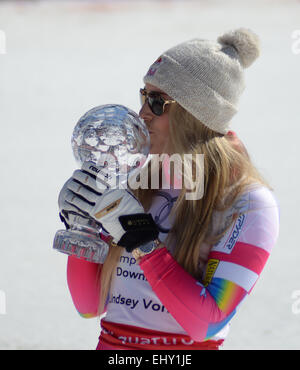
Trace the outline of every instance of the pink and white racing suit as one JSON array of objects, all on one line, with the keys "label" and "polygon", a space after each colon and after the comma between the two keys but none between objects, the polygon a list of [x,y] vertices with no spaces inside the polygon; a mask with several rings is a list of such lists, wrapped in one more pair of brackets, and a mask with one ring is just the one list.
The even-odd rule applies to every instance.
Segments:
[{"label": "pink and white racing suit", "polygon": [[[212,246],[202,246],[201,260],[206,262],[198,265],[203,273],[202,279],[197,280],[184,270],[172,256],[173,247],[159,249],[148,255],[144,256],[138,266],[132,255],[124,250],[114,274],[104,316],[101,321],[101,335],[97,349],[218,349],[227,335],[229,323],[240,305],[252,290],[261,272],[278,237],[279,223],[279,212],[277,203],[271,191],[265,187],[259,185],[251,187],[237,200],[232,207],[224,212],[214,212],[213,217],[213,233],[223,231],[234,215],[238,217],[218,243]],[[68,283],[74,304],[80,314],[84,317],[94,317],[97,312],[100,290],[99,281],[97,277],[98,265],[69,256],[68,263]],[[159,239],[164,241],[172,224],[170,211],[179,192],[173,189],[159,192],[154,201],[150,211],[160,230]],[[189,219],[181,221],[187,223]]]}]

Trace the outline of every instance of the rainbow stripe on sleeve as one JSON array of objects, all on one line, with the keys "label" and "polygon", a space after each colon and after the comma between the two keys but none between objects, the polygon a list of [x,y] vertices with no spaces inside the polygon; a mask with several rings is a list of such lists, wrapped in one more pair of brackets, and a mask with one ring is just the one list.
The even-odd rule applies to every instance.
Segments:
[{"label": "rainbow stripe on sleeve", "polygon": [[95,318],[97,315],[94,313],[81,313],[78,311],[77,311],[82,318],[88,318],[86,319],[91,318]]},{"label": "rainbow stripe on sleeve", "polygon": [[237,310],[237,307],[241,302],[247,295],[247,291],[242,288],[233,282],[220,278],[212,278],[210,284],[206,288],[209,293],[214,299],[216,303],[219,308],[226,316],[222,321],[215,323],[209,323],[206,334],[205,341],[212,337],[225,327],[235,314]]},{"label": "rainbow stripe on sleeve", "polygon": [[231,281],[219,278],[212,278],[211,283],[207,287],[207,289],[211,295],[212,295],[221,311],[222,311],[227,315],[232,312],[235,308],[246,295],[248,293],[244,289],[239,286]]}]

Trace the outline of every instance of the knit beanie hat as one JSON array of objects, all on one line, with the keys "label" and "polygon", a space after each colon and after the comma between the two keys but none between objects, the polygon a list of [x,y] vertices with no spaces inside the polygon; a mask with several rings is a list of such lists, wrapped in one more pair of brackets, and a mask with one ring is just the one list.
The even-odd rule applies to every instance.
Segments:
[{"label": "knit beanie hat", "polygon": [[228,32],[218,38],[217,42],[201,39],[194,39],[180,44],[166,51],[152,64],[144,78],[144,83],[149,83],[162,90],[205,125],[215,131],[224,134],[228,132],[231,119],[237,111],[237,105],[239,98],[245,87],[243,70],[251,65],[259,55],[259,37],[249,29],[240,28]]}]

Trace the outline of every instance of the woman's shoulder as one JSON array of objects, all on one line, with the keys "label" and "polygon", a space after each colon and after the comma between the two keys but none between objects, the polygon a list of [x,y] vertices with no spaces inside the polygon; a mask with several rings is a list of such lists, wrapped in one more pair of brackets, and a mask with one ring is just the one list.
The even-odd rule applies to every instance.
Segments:
[{"label": "woman's shoulder", "polygon": [[256,228],[266,224],[273,224],[272,229],[279,229],[279,208],[277,200],[272,190],[266,186],[258,183],[247,185],[242,192],[238,195],[230,206],[224,211],[218,211],[213,213],[212,220],[212,228],[213,234],[217,235],[227,229],[234,222],[242,223],[244,224],[247,219],[247,228]]},{"label": "woman's shoulder", "polygon": [[253,244],[266,245],[265,249],[270,250],[272,245],[274,245],[279,233],[279,225],[280,217],[278,201],[273,191],[264,185],[258,184],[253,184],[248,186],[241,198],[241,202],[242,206],[239,213],[245,227],[243,229],[243,237],[249,241],[253,241]]},{"label": "woman's shoulder", "polygon": [[234,203],[234,207],[237,207],[245,211],[253,211],[258,210],[256,211],[267,209],[272,209],[276,212],[279,208],[278,200],[273,190],[262,184],[256,183],[252,183],[254,184],[247,185],[244,190]]},{"label": "woman's shoulder", "polygon": [[272,190],[265,186],[260,184],[252,184],[246,187],[241,195],[237,198],[229,209],[223,214],[223,218],[216,219],[218,225],[222,225],[223,220],[225,228],[216,230],[221,231],[226,231],[222,237],[213,248],[218,251],[222,245],[230,246],[238,240],[242,242],[261,247],[269,252],[277,240],[279,232],[279,209],[277,200]]}]

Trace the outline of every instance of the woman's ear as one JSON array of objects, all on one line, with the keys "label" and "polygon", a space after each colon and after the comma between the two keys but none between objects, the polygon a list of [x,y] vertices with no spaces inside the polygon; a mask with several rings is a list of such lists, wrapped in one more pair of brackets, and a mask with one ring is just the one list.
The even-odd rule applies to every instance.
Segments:
[{"label": "woman's ear", "polygon": [[228,132],[225,136],[229,142],[230,142],[234,149],[240,153],[246,155],[248,158],[249,156],[248,152],[242,141],[238,138],[237,134],[233,131],[228,131]]}]

